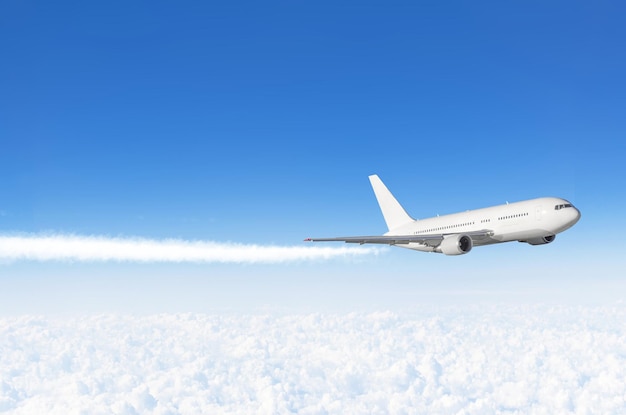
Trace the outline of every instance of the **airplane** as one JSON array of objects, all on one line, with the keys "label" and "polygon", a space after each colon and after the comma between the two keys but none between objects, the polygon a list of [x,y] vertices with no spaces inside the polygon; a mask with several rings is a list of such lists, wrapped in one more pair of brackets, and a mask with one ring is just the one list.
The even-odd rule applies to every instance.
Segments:
[{"label": "airplane", "polygon": [[308,238],[304,241],[315,242],[343,241],[347,243],[370,244],[385,244],[419,251],[441,253],[448,255],[463,255],[471,251],[473,247],[513,241],[525,242],[531,245],[541,245],[553,242],[557,234],[571,228],[581,217],[581,212],[567,200],[554,197],[544,197],[451,214],[419,220],[412,219],[376,174],[370,175],[369,179],[389,231],[382,236],[356,236],[325,238]]}]

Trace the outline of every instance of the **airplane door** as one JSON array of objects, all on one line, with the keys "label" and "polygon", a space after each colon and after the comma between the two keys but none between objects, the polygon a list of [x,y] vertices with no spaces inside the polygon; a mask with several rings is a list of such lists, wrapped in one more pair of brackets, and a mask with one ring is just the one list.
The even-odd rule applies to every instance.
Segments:
[{"label": "airplane door", "polygon": [[541,221],[542,215],[542,206],[537,206],[535,210],[536,214],[536,219],[537,221]]}]

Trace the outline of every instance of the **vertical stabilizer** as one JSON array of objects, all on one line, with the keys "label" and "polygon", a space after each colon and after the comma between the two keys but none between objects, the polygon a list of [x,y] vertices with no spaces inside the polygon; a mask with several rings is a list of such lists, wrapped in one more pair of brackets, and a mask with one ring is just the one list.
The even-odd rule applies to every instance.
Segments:
[{"label": "vertical stabilizer", "polygon": [[409,223],[415,221],[407,213],[387,188],[377,175],[370,175],[369,179],[381,210],[389,230],[391,231]]}]

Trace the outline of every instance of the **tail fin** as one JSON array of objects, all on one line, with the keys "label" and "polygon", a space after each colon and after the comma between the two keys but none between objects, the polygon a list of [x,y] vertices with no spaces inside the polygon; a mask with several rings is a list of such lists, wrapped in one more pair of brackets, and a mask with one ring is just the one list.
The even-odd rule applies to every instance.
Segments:
[{"label": "tail fin", "polygon": [[387,188],[377,175],[370,175],[369,179],[388,228],[391,231],[409,223],[415,220],[407,214],[407,213]]}]

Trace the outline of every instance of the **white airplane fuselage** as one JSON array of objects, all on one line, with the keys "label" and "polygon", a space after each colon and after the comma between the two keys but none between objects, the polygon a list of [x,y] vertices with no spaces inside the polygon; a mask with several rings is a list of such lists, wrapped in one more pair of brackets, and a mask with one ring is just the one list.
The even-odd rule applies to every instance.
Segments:
[{"label": "white airplane fuselage", "polygon": [[[492,233],[488,238],[474,240],[474,246],[479,246],[503,242],[518,241],[538,245],[552,242],[555,235],[572,227],[580,218],[580,212],[565,199],[550,197],[545,197],[451,214],[414,221],[384,234],[385,236],[402,235],[456,234],[489,229]],[[436,247],[418,243],[409,243],[397,246],[427,252],[439,252]]]}]

